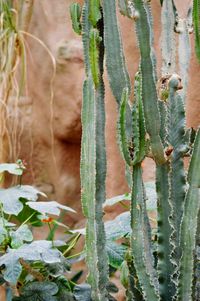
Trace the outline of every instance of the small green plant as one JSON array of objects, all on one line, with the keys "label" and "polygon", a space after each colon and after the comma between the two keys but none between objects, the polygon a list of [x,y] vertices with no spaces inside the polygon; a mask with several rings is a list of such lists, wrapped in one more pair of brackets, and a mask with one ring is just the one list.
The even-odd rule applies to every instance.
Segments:
[{"label": "small green plant", "polygon": [[[71,14],[74,30],[80,34],[81,30],[84,49],[86,79],[83,90],[82,124],[83,128],[81,156],[81,183],[83,212],[87,219],[86,232],[86,256],[89,273],[88,282],[91,287],[91,292],[85,300],[105,301],[114,299],[109,295],[109,281],[108,264],[118,268],[121,264],[121,278],[126,290],[126,299],[139,301],[143,300],[152,301],[197,301],[199,297],[199,238],[200,180],[200,132],[185,128],[185,104],[187,93],[188,69],[190,57],[189,34],[193,32],[192,21],[192,7],[189,8],[186,20],[180,18],[173,0],[162,0],[162,69],[158,78],[156,68],[156,58],[153,46],[153,31],[150,1],[136,0],[118,0],[121,13],[134,21],[140,54],[140,60],[138,64],[138,71],[135,76],[133,105],[130,100],[131,90],[130,79],[126,67],[121,38],[118,24],[115,0],[85,0],[80,17],[81,8],[76,4],[71,5]],[[106,66],[111,89],[118,105],[119,116],[118,125],[118,136],[121,152],[126,165],[127,177],[131,192],[126,198],[130,199],[130,213],[118,216],[115,221],[109,222],[114,224],[116,232],[112,235],[114,240],[122,237],[127,240],[120,245],[115,242],[116,250],[121,251],[122,260],[117,262],[117,256],[112,257],[108,250],[110,225],[103,222],[103,206],[123,200],[119,197],[105,202],[105,178],[106,172],[104,90],[103,78],[104,54],[106,59]],[[152,224],[149,219],[147,195],[142,175],[142,162],[147,157],[153,158],[156,165],[156,175],[155,188],[153,193],[157,216],[152,235]],[[199,2],[194,0],[193,17],[195,28],[197,57],[199,50]],[[190,157],[189,170],[184,170],[184,157]],[[116,225],[123,219],[121,231]],[[176,49],[176,38],[178,34],[178,56]]]},{"label": "small green plant", "polygon": [[[75,213],[75,211],[69,207],[60,204],[54,201],[38,201],[38,196],[46,198],[45,194],[39,191],[32,186],[19,184],[20,185],[0,190],[0,284],[6,286],[7,296],[7,300],[17,300],[21,301],[26,300],[30,301],[37,300],[60,300],[75,300],[73,292],[75,285],[74,281],[80,277],[78,275],[71,278],[69,274],[71,265],[70,259],[76,260],[79,256],[75,254],[71,256],[70,252],[74,247],[79,238],[79,234],[73,234],[66,225],[62,224],[55,216],[59,216],[61,210]],[[24,168],[23,161],[19,160],[16,164],[0,164],[0,172],[1,176],[6,172],[21,178]],[[68,234],[68,238],[66,242],[54,239],[56,227],[64,227]],[[34,240],[33,230],[39,227],[43,227],[48,224],[49,232],[45,230],[41,229],[47,237],[47,239],[41,240]]]}]

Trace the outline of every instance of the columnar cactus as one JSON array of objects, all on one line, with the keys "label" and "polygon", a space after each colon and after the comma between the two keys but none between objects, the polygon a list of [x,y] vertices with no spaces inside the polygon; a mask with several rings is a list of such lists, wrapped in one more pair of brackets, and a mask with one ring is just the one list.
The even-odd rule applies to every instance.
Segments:
[{"label": "columnar cactus", "polygon": [[[87,219],[86,242],[87,261],[89,272],[88,280],[92,288],[92,300],[110,300],[107,292],[108,270],[106,255],[102,205],[105,198],[105,171],[106,167],[104,131],[104,91],[102,78],[104,53],[105,46],[106,65],[111,89],[118,105],[119,116],[118,121],[118,138],[121,152],[130,175],[131,197],[131,206],[130,211],[132,232],[130,236],[130,252],[126,257],[129,274],[128,288],[126,294],[127,300],[168,301],[197,301],[199,297],[199,280],[194,263],[198,261],[195,251],[199,244],[199,223],[198,218],[200,214],[200,132],[198,131],[194,142],[194,130],[186,130],[185,119],[185,104],[187,93],[188,68],[190,56],[189,35],[192,31],[192,7],[189,8],[187,20],[180,20],[173,0],[161,0],[162,10],[162,69],[159,81],[156,69],[156,59],[153,47],[153,32],[151,10],[149,1],[141,0],[118,0],[120,12],[134,21],[140,54],[140,60],[138,64],[138,71],[135,76],[133,105],[130,100],[131,90],[130,78],[127,71],[120,32],[118,24],[116,0],[85,0],[82,15],[82,25],[79,6],[72,7],[73,25],[76,32],[82,32],[86,70],[86,80],[84,84],[82,119],[83,128],[81,170],[83,211]],[[156,167],[157,215],[157,226],[156,241],[152,242],[151,227],[146,207],[146,194],[142,174],[142,163],[145,157],[150,157],[155,161]],[[199,2],[194,0],[193,17],[196,31],[197,55],[199,36]],[[184,156],[191,156],[188,175],[184,167]],[[179,51],[175,51],[177,34],[178,38]],[[180,48],[184,48],[181,54]]]},{"label": "columnar cactus", "polygon": [[82,35],[84,50],[86,78],[83,88],[82,125],[83,132],[82,135],[81,160],[81,181],[82,199],[83,213],[87,219],[86,234],[86,244],[87,262],[89,273],[88,280],[92,289],[92,296],[93,300],[100,301],[108,300],[106,287],[108,279],[108,270],[107,257],[105,249],[105,236],[103,220],[103,213],[102,206],[105,199],[106,156],[105,149],[105,140],[104,131],[105,123],[104,100],[104,85],[102,77],[103,73],[104,50],[103,35],[103,25],[102,14],[99,1],[92,1],[86,0],[83,7],[82,18],[82,26],[77,25],[80,19],[80,9],[75,3],[71,8],[71,13],[74,26],[77,32],[82,27]]}]

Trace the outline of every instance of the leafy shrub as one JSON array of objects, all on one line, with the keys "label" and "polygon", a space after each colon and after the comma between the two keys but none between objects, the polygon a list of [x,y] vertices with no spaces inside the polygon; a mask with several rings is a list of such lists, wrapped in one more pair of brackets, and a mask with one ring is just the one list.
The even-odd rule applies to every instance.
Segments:
[{"label": "leafy shrub", "polygon": [[[78,239],[77,234],[71,233],[67,227],[52,216],[59,216],[61,210],[76,213],[73,209],[53,201],[38,201],[39,196],[46,197],[46,195],[30,185],[19,185],[5,189],[0,188],[0,247],[1,255],[0,259],[1,285],[6,285],[7,289],[7,299],[11,293],[11,300],[26,300],[30,301],[37,300],[74,300],[73,289],[75,284],[70,278],[69,273],[71,264],[67,257]],[[22,177],[24,166],[20,160],[15,164],[0,164],[0,171],[1,175],[5,172]],[[50,240],[35,240],[32,234],[34,227],[43,227],[46,223],[49,227],[49,236]],[[57,226],[67,228],[69,238],[66,242],[57,240],[54,240],[55,231]],[[77,258],[75,254],[74,260]]]}]

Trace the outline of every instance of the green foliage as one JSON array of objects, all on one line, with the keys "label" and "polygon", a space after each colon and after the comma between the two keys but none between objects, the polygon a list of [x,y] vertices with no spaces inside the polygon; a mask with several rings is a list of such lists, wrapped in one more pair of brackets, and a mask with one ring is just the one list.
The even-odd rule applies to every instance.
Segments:
[{"label": "green foliage", "polygon": [[45,195],[33,187],[28,185],[18,185],[20,186],[11,187],[7,189],[0,189],[0,202],[2,205],[4,213],[18,215],[22,210],[23,209],[23,205],[20,199],[25,199],[31,201],[35,201],[39,198],[38,197],[39,194],[45,196]]},{"label": "green foliage", "polygon": [[43,215],[51,214],[59,216],[60,214],[61,209],[67,211],[74,213],[76,212],[71,208],[67,206],[62,205],[55,201],[45,202],[41,202],[41,201],[39,202],[27,202],[26,204],[30,207],[36,211],[40,212]]},{"label": "green foliage", "polygon": [[19,165],[20,164],[14,164],[16,163],[10,164],[6,163],[2,164],[4,163],[0,164],[0,173],[2,173],[6,171],[10,173],[11,174],[15,175],[19,175],[19,176],[23,174],[23,171],[24,167]]},{"label": "green foliage", "polygon": [[54,296],[57,294],[58,290],[58,288],[56,284],[55,283],[47,282],[34,282],[25,286],[23,289],[20,297],[16,297],[12,300],[17,301],[26,301],[24,300],[31,301],[39,300],[44,301],[57,301],[57,298]]},{"label": "green foliage", "polygon": [[[0,259],[1,275],[1,286],[6,283],[7,289],[10,295],[9,300],[52,300],[56,301],[61,300],[74,300],[72,289],[71,280],[66,278],[66,273],[70,268],[69,262],[65,257],[73,248],[79,237],[70,234],[70,242],[56,241],[51,236],[51,241],[45,240],[34,240],[32,229],[35,225],[42,227],[44,224],[48,224],[50,234],[52,230],[51,225],[63,226],[68,229],[69,228],[52,217],[60,214],[61,209],[69,212],[76,212],[71,208],[60,204],[54,201],[50,202],[43,202],[38,201],[38,196],[46,197],[47,196],[31,186],[25,185],[18,186],[1,189],[0,194],[1,206],[0,229],[0,249],[1,255]],[[23,176],[19,170],[19,163],[22,161],[18,161],[18,164],[2,164],[2,172],[6,171],[14,175]],[[18,290],[19,296],[14,296],[14,291],[10,290],[8,286],[21,287]]]},{"label": "green foliage", "polygon": [[113,267],[117,269],[120,268],[120,267],[123,262],[124,258],[127,248],[126,246],[117,244],[117,243],[111,241],[107,241],[106,248],[107,253],[109,260],[109,264]]},{"label": "green foliage", "polygon": [[24,242],[31,242],[33,240],[33,236],[31,231],[25,223],[24,225],[22,225],[15,231],[10,231],[11,243],[11,247],[15,249],[16,249],[22,246]]},{"label": "green foliage", "polygon": [[86,284],[81,284],[83,285],[78,285],[75,287],[74,294],[77,301],[92,301],[91,296],[91,289],[90,285]]}]

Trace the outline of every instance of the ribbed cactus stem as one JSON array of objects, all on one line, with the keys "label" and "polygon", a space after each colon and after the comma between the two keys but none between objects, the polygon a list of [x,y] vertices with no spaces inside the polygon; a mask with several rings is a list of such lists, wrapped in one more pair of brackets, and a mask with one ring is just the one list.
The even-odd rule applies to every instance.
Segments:
[{"label": "ribbed cactus stem", "polygon": [[142,79],[141,72],[140,70],[136,73],[135,77],[134,88],[134,101],[132,111],[132,119],[133,117],[132,128],[133,134],[132,141],[133,151],[132,149],[133,163],[131,164],[135,165],[142,162],[145,158],[147,145],[146,140],[146,131],[145,124],[144,111],[142,99]]},{"label": "ribbed cactus stem", "polygon": [[175,16],[173,0],[164,0],[162,4],[161,16],[162,28],[161,44],[162,52],[162,75],[171,74],[175,72],[176,62],[176,54],[175,35],[174,30],[175,20]]},{"label": "ribbed cactus stem", "polygon": [[104,24],[104,37],[105,45],[106,65],[109,78],[109,82],[114,96],[118,104],[120,104],[123,90],[124,88],[128,88],[130,94],[130,79],[126,68],[125,61],[120,33],[118,23],[116,11],[116,0],[103,0]]},{"label": "ribbed cactus stem", "polygon": [[128,139],[126,129],[126,113],[129,100],[129,92],[127,88],[123,89],[122,98],[119,110],[118,130],[119,137],[119,141],[121,152],[125,161],[128,166],[131,166],[132,164],[132,160],[130,150],[130,145],[131,141],[128,141]]},{"label": "ribbed cactus stem", "polygon": [[180,80],[179,75],[173,74],[169,81],[169,89],[168,112],[168,118],[167,122],[168,132],[168,142],[172,151],[169,158],[170,164],[170,174],[169,172],[170,180],[170,203],[171,209],[170,220],[170,224],[172,228],[172,232],[170,240],[171,248],[171,262],[173,263],[174,269],[172,277],[173,282],[176,283],[177,281],[177,271],[179,263],[180,257],[180,249],[179,245],[180,239],[180,225],[182,218],[185,195],[186,187],[186,183],[184,167],[183,158],[183,149],[185,149],[185,111],[183,101],[178,91],[178,88],[180,84]]},{"label": "ribbed cactus stem", "polygon": [[142,173],[141,164],[136,164],[133,169],[133,185],[132,189],[131,212],[131,224],[132,230],[131,243],[131,247],[135,269],[142,291],[144,299],[145,300],[157,301],[160,300],[157,290],[157,280],[156,273],[153,267],[153,259],[151,247],[151,238],[149,230],[149,224],[147,215],[146,211],[145,196],[143,182],[142,177]]},{"label": "ribbed cactus stem", "polygon": [[200,206],[200,149],[200,131],[199,129],[194,144],[194,148],[189,168],[188,175],[189,188],[188,189],[185,201],[184,212],[182,221],[181,226],[181,235],[180,244],[182,252],[181,260],[180,260],[178,288],[178,301],[192,301],[192,288],[193,274],[194,256],[196,241],[196,236]]},{"label": "ribbed cactus stem", "polygon": [[191,54],[190,35],[193,31],[192,14],[192,7],[190,7],[188,11],[188,13],[187,18],[179,18],[177,14],[176,21],[175,31],[178,33],[178,51],[179,71],[179,75],[181,76],[183,88],[181,92],[180,93],[182,96],[184,104],[186,101],[188,81],[188,75],[190,60]]},{"label": "ribbed cactus stem", "polygon": [[[169,203],[170,189],[169,173],[170,171],[170,163],[167,161],[163,166],[156,166],[156,185],[158,201],[157,207],[158,213],[158,263],[157,267],[159,276],[159,289],[161,297],[164,301],[171,300],[175,292],[175,287],[171,280],[171,276],[173,269],[172,264],[170,260],[171,248],[170,240],[172,229],[169,221],[169,217],[171,213],[171,207]],[[163,144],[166,148],[168,146],[167,139],[167,106],[166,101],[168,101],[168,90],[167,77],[171,74],[175,72],[176,64],[176,49],[174,28],[175,20],[175,9],[173,0],[163,0],[162,3],[161,17],[162,27],[161,41],[162,53],[162,76],[160,84],[162,85],[161,89],[166,93],[165,99],[159,102],[159,106],[161,119],[161,129],[160,133]]]},{"label": "ribbed cactus stem", "polygon": [[127,16],[129,16],[128,7],[127,2],[129,1],[127,0],[118,0],[118,3],[119,9],[122,15]]},{"label": "ribbed cactus stem", "polygon": [[90,30],[89,41],[89,55],[91,71],[93,79],[95,86],[96,88],[99,84],[100,79],[99,60],[99,46],[101,39],[99,35],[99,31],[98,30],[93,28],[93,29]]},{"label": "ribbed cactus stem", "polygon": [[[118,110],[125,113],[126,116],[122,117],[121,113],[119,113],[119,120],[124,121],[123,125],[118,123],[119,125],[119,133],[122,129],[126,140],[125,144],[122,145],[120,140],[119,142],[123,157],[127,159],[126,166],[126,172],[128,183],[131,177],[130,172],[129,165],[131,164],[128,152],[129,144],[131,140],[132,134],[132,119],[130,106],[127,103],[130,96],[131,87],[129,75],[126,66],[123,49],[121,36],[117,18],[116,5],[116,0],[102,0],[104,19],[104,38],[105,48],[106,64],[110,86],[118,106]],[[124,98],[124,91],[126,91],[126,105],[120,103]],[[123,118],[126,117],[126,120]]]},{"label": "ribbed cactus stem", "polygon": [[[95,14],[95,9],[88,5],[96,5],[95,1],[86,0],[83,9],[83,37],[84,53],[86,60],[86,80],[84,84],[83,91],[82,120],[82,133],[81,156],[81,185],[83,213],[87,219],[86,232],[86,259],[89,273],[88,277],[88,281],[91,286],[92,292],[92,300],[97,301],[108,301],[107,285],[108,281],[108,272],[107,255],[105,247],[105,235],[103,219],[103,203],[105,199],[106,156],[105,147],[105,120],[104,97],[104,86],[102,77],[103,73],[104,48],[102,36],[103,32],[103,24],[102,20],[98,20],[95,29],[89,20],[91,17],[91,11]],[[94,22],[95,17],[92,17]]]},{"label": "ribbed cactus stem", "polygon": [[158,107],[158,99],[156,87],[156,78],[155,61],[154,52],[152,44],[152,25],[150,11],[148,6],[145,2],[138,0],[134,0],[134,5],[139,14],[139,16],[136,22],[136,32],[140,49],[141,59],[142,86],[142,90],[144,113],[146,127],[146,130],[149,136],[151,145],[152,153],[155,160],[157,164],[164,164],[166,160],[165,159],[163,146],[160,137],[160,117]]},{"label": "ribbed cactus stem", "polygon": [[81,7],[79,3],[72,3],[70,6],[70,14],[72,22],[72,25],[74,32],[80,35],[81,33],[81,20],[80,22],[81,16]]},{"label": "ribbed cactus stem", "polygon": [[97,23],[101,18],[100,4],[100,0],[90,0],[89,5],[89,19],[91,23],[95,28],[97,24]]},{"label": "ribbed cactus stem", "polygon": [[[170,259],[171,251],[171,246],[170,239],[172,231],[172,228],[170,224],[169,217],[171,213],[171,207],[169,202],[170,192],[170,179],[169,181],[170,164],[168,160],[163,166],[156,165],[156,179],[157,201],[157,226],[158,244],[157,251],[158,261],[157,266],[159,282],[159,292],[162,300],[165,301],[171,300],[175,293],[175,285],[171,280],[171,276],[173,272],[173,266]],[[161,97],[162,99],[165,92],[164,99],[159,101],[159,108],[161,120],[161,127],[160,134],[164,147],[168,147],[167,138],[167,103],[169,94],[168,89],[167,79],[170,74],[175,72],[176,62],[176,51],[174,27],[175,21],[174,7],[173,0],[164,0],[162,3],[161,17],[162,27],[161,41],[162,53],[162,77],[160,81]]]}]

